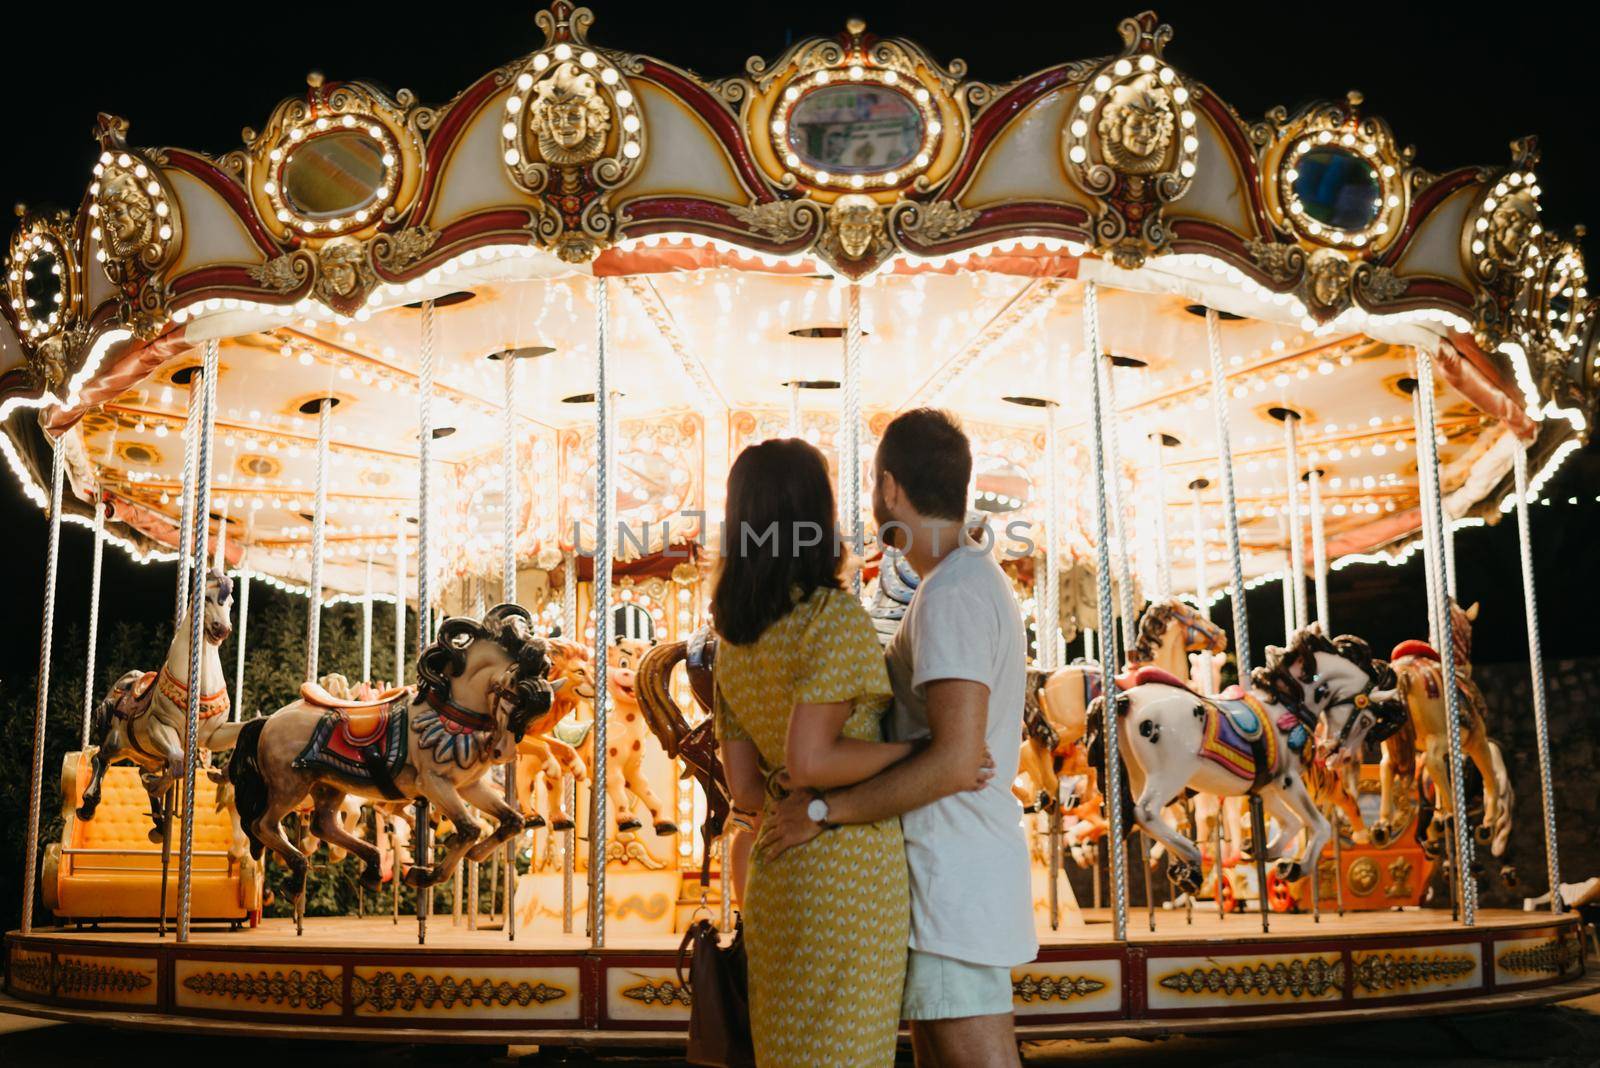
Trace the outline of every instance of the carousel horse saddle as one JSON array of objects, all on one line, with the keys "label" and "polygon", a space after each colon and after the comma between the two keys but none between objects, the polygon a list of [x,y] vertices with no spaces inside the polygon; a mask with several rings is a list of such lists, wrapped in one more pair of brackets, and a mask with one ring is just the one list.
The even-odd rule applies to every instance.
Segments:
[{"label": "carousel horse saddle", "polygon": [[408,694],[407,687],[394,687],[375,694],[365,683],[356,692],[359,696],[344,698],[334,695],[319,682],[309,681],[301,683],[300,697],[308,704],[318,708],[338,710],[348,712],[384,710],[398,698]]},{"label": "carousel horse saddle", "polygon": [[1146,665],[1124,673],[1116,678],[1118,689],[1125,690],[1138,686],[1156,684],[1170,686],[1194,692],[1188,682],[1165,670],[1154,666]]},{"label": "carousel horse saddle", "polygon": [[375,707],[358,704],[352,708],[328,707],[313,729],[311,738],[292,764],[297,769],[330,772],[342,778],[376,787],[386,798],[399,799],[404,796],[396,786],[395,776],[407,760],[409,718],[407,711],[409,692],[402,689],[383,706]]},{"label": "carousel horse saddle", "polygon": [[1214,697],[1204,701],[1205,717],[1200,755],[1237,777],[1251,782],[1253,791],[1274,777],[1279,763],[1279,737],[1276,730],[1270,729],[1266,712],[1257,699],[1247,694],[1234,697]]}]

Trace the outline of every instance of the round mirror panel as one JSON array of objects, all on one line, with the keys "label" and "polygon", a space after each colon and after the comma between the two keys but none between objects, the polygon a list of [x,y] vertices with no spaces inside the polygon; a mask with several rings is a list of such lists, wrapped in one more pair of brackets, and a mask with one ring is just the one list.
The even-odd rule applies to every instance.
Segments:
[{"label": "round mirror panel", "polygon": [[33,254],[28,260],[24,269],[23,289],[28,317],[39,322],[47,322],[52,314],[62,312],[65,299],[65,287],[63,282],[61,261],[53,251],[41,250]]},{"label": "round mirror panel", "polygon": [[283,164],[281,178],[283,193],[292,208],[305,218],[319,220],[345,217],[378,200],[386,178],[385,147],[366,133],[353,130],[338,130],[307,139],[291,150]]},{"label": "round mirror panel", "polygon": [[1027,473],[1018,465],[1001,457],[991,455],[977,457],[974,496],[974,506],[981,511],[996,514],[1013,512],[1027,505],[1031,499],[1032,487]]},{"label": "round mirror panel", "polygon": [[1358,153],[1341,147],[1319,146],[1304,152],[1294,164],[1293,191],[1305,216],[1319,223],[1337,230],[1360,233],[1379,219],[1383,204],[1380,177],[1375,167]]},{"label": "round mirror panel", "polygon": [[789,147],[808,167],[834,174],[874,174],[901,169],[912,163],[923,147],[925,123],[914,102],[899,91],[877,84],[831,84],[809,90],[797,101],[788,116],[786,137]]}]

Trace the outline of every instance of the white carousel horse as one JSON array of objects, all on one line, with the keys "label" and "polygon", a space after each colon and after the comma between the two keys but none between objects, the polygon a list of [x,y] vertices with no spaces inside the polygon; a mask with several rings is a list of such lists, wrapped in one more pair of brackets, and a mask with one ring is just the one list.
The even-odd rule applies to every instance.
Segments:
[{"label": "white carousel horse", "polygon": [[[374,891],[380,884],[381,858],[376,847],[344,831],[335,816],[346,794],[381,803],[427,798],[454,827],[443,858],[426,870],[414,863],[404,878],[409,886],[432,886],[450,873],[463,855],[480,862],[524,826],[521,816],[487,777],[491,766],[514,760],[517,742],[531,725],[548,713],[554,693],[566,683],[548,681],[545,644],[532,636],[528,612],[516,605],[499,605],[479,619],[448,618],[417,661],[418,687],[392,692],[369,704],[341,703],[310,684],[302,688],[302,698],[272,714],[244,724],[227,770],[241,821],[256,857],[268,846],[289,865],[295,901],[303,901],[308,864],[305,856],[283,836],[279,821],[309,793],[316,800],[312,830],[321,840],[349,851],[363,860],[362,884]],[[468,804],[492,815],[498,826],[486,839]]]},{"label": "white carousel horse", "polygon": [[[1279,876],[1290,881],[1300,878],[1328,844],[1331,828],[1311,798],[1301,774],[1305,751],[1319,722],[1336,713],[1371,715],[1373,690],[1392,681],[1385,664],[1372,659],[1364,641],[1348,636],[1329,641],[1315,624],[1296,632],[1287,649],[1268,647],[1266,666],[1253,671],[1249,687],[1213,697],[1198,696],[1177,677],[1149,667],[1126,675],[1117,702],[1119,748],[1125,761],[1136,823],[1171,850],[1170,878],[1190,893],[1201,885],[1201,850],[1162,818],[1162,809],[1188,788],[1223,798],[1258,793],[1277,819],[1274,834],[1263,846],[1265,858],[1277,861]],[[1309,833],[1298,858],[1284,855],[1303,829]],[[1103,714],[1103,699],[1097,698],[1093,716]]]},{"label": "white carousel horse", "polygon": [[[178,623],[163,666],[157,672],[129,671],[118,679],[97,708],[92,734],[98,740],[92,755],[92,774],[76,816],[83,821],[92,820],[99,802],[105,769],[124,758],[140,768],[142,782],[150,798],[154,827],[149,835],[151,842],[162,841],[165,807],[172,789],[185,773],[185,740],[190,679],[190,628],[187,611]],[[230,702],[218,647],[231,635],[232,582],[221,571],[211,570],[207,576],[202,625],[203,643],[200,659],[199,749],[212,749],[232,744],[239,724],[227,724]]]},{"label": "white carousel horse", "polygon": [[[1382,804],[1379,822],[1372,829],[1374,841],[1389,839],[1400,821],[1396,778],[1414,778],[1415,755],[1419,747],[1437,798],[1425,845],[1433,856],[1444,855],[1443,837],[1452,818],[1453,795],[1449,785],[1448,713],[1440,657],[1433,647],[1422,641],[1412,640],[1400,643],[1393,651],[1391,664],[1395,677],[1394,688],[1372,698],[1397,701],[1405,714],[1405,722],[1385,739],[1382,773]],[[1464,610],[1450,599],[1463,754],[1477,766],[1483,782],[1484,815],[1474,834],[1480,843],[1490,845],[1492,856],[1503,858],[1512,829],[1514,794],[1500,746],[1488,735],[1484,699],[1471,674],[1471,630],[1479,609],[1476,604]],[[1359,753],[1362,731],[1359,723],[1330,722],[1331,731],[1349,731],[1355,738],[1342,749]]]},{"label": "white carousel horse", "polygon": [[[1026,776],[1032,789],[1013,783],[1013,792],[1026,807],[1049,807],[1062,775],[1087,774],[1088,766],[1082,743],[1089,703],[1099,694],[1103,675],[1099,665],[1081,661],[1053,671],[1030,669],[1024,708],[1024,735],[1019,764],[1019,778]],[[1174,676],[1188,675],[1189,655],[1200,653],[1220,654],[1226,650],[1226,634],[1195,608],[1175,598],[1150,604],[1140,618],[1136,639],[1128,654],[1128,670],[1152,667]]]}]

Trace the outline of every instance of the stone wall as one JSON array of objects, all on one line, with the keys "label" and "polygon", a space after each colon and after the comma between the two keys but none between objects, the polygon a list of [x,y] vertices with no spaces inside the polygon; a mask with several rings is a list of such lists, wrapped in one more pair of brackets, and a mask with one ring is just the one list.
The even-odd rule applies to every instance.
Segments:
[{"label": "stone wall", "polygon": [[[1600,658],[1546,661],[1546,678],[1561,875],[1564,882],[1577,882],[1600,873],[1600,683]],[[1516,795],[1513,833],[1507,857],[1519,874],[1519,886],[1507,889],[1485,857],[1489,875],[1481,885],[1480,902],[1485,907],[1519,906],[1523,895],[1543,893],[1547,887],[1545,850],[1538,756],[1532,705],[1530,672],[1526,663],[1474,664],[1474,674],[1489,706],[1490,734],[1500,743]]]}]

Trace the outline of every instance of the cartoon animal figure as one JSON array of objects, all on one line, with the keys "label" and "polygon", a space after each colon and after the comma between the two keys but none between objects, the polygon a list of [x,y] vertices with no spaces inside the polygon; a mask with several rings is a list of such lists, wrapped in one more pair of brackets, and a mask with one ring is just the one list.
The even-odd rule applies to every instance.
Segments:
[{"label": "cartoon animal figure", "polygon": [[[643,749],[649,730],[636,693],[636,672],[643,658],[653,646],[653,641],[619,637],[608,650],[607,686],[610,706],[607,721],[606,789],[608,804],[618,833],[637,829],[643,825],[635,813],[635,799],[644,806],[657,836],[676,834],[678,829],[667,808],[656,795],[643,771]],[[593,731],[585,739],[591,767],[593,763]]]},{"label": "cartoon animal figure", "polygon": [[574,826],[573,815],[566,810],[564,791],[560,787],[563,771],[580,783],[588,779],[588,767],[578,749],[553,733],[565,730],[567,721],[580,722],[585,709],[592,722],[595,689],[592,654],[588,646],[562,638],[551,638],[546,640],[551,680],[564,679],[567,683],[556,694],[549,713],[519,742],[516,786],[519,806],[531,829],[545,826],[545,817],[535,811],[535,800],[542,785],[551,811],[550,826],[554,831],[566,831]]}]

